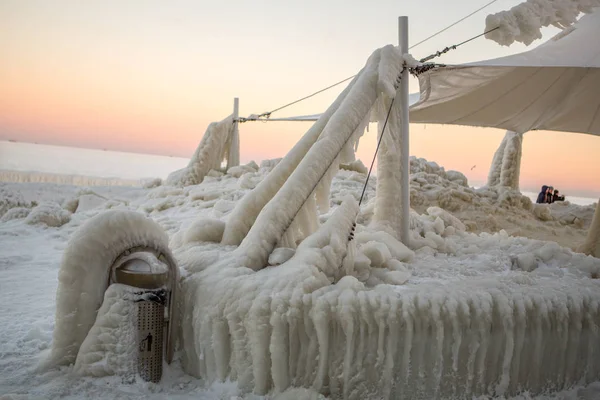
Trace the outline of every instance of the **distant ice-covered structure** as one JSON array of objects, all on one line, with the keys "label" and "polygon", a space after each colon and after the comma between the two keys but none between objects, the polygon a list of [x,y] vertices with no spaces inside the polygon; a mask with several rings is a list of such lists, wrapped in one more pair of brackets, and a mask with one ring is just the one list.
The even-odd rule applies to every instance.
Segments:
[{"label": "distant ice-covered structure", "polygon": [[190,160],[188,166],[172,173],[166,179],[166,184],[177,186],[183,186],[199,184],[211,169],[220,169],[221,165],[224,160],[231,160],[235,163],[228,162],[228,166],[234,166],[239,164],[239,141],[236,142],[234,146],[230,146],[232,141],[238,140],[234,133],[234,125],[233,116],[230,116],[221,121],[212,123],[208,127],[197,148]]},{"label": "distant ice-covered structure", "polygon": [[522,148],[523,135],[512,131],[507,131],[499,147],[494,154],[488,175],[487,186],[492,187],[496,186],[507,187],[514,190],[519,190],[520,166],[521,166]]}]

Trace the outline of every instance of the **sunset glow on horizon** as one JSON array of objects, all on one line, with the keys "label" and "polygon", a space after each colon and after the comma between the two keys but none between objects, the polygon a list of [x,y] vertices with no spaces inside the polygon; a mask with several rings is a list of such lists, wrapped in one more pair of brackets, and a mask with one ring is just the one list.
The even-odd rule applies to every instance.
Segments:
[{"label": "sunset glow on horizon", "polygon": [[[32,1],[6,0],[0,3],[0,23],[4,31],[0,38],[0,139],[189,157],[193,153],[208,125],[231,114],[234,96],[240,98],[241,116],[272,110],[358,72],[374,49],[397,41],[397,15],[409,15],[411,44],[416,42],[484,5],[479,1],[469,0],[448,8],[442,0],[432,0],[411,3],[385,0],[372,7],[361,1],[257,1],[250,4],[241,0],[218,4],[207,1],[89,1]],[[520,186],[526,190],[550,183],[564,192],[578,192],[600,196],[600,137],[558,132],[527,132],[524,138]],[[466,174],[472,185],[485,182],[493,155],[505,132],[493,129],[412,124],[410,153]],[[311,124],[273,122],[240,124],[242,162],[283,157]],[[499,2],[413,51],[419,57],[481,33],[486,14],[510,8],[519,0]],[[503,47],[480,38],[444,57],[439,61],[453,64],[523,52],[524,46]],[[313,114],[324,111],[345,85],[340,86],[273,116]],[[375,128],[364,136],[357,156],[368,166],[375,150]],[[547,29],[543,40],[556,33],[556,29]],[[411,82],[411,93],[418,90],[417,82]]]}]

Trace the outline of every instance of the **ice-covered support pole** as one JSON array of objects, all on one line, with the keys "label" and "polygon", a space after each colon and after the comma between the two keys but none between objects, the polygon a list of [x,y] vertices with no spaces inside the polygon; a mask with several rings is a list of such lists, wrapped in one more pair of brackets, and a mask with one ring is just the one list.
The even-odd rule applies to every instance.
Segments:
[{"label": "ice-covered support pole", "polygon": [[[390,58],[391,62],[382,62],[382,66],[388,66],[388,70],[379,72],[383,75],[391,75],[400,80],[400,85],[390,93],[384,90],[378,101],[375,112],[378,122],[378,137],[381,141],[378,153],[377,182],[374,217],[373,222],[374,227],[388,231],[406,244],[408,239],[410,201],[408,139],[408,76],[408,69],[403,68],[405,61],[403,56],[408,49],[408,41],[403,39],[407,37],[407,22],[406,17],[399,17],[399,24],[400,46],[392,52],[383,52],[381,57]],[[395,103],[390,104],[393,98]]]},{"label": "ice-covered support pole", "polygon": [[596,208],[592,222],[588,231],[588,234],[584,243],[584,244],[579,247],[578,251],[585,254],[600,258],[600,200],[599,198]]},{"label": "ice-covered support pole", "polygon": [[523,134],[508,130],[506,133],[499,147],[496,151],[494,155],[488,176],[487,187],[502,186],[517,190],[519,189],[520,168],[522,153],[522,146]]},{"label": "ice-covered support pole", "polygon": [[240,162],[240,152],[239,129],[239,124],[238,120],[239,114],[239,98],[234,98],[233,117],[233,129],[232,131],[229,146],[230,144],[227,160],[227,169],[235,166],[239,166]]},{"label": "ice-covered support pole", "polygon": [[[409,238],[410,198],[410,186],[409,175],[410,171],[409,148],[409,98],[408,87],[409,73],[408,68],[404,68],[402,72],[399,93],[402,107],[401,126],[401,200],[400,208],[401,220],[401,240],[403,244],[408,245]],[[403,58],[408,55],[408,16],[401,16],[399,19],[399,44],[401,53]]]},{"label": "ice-covered support pole", "polygon": [[288,153],[256,188],[241,199],[227,221],[221,244],[230,245],[239,245],[246,236],[263,208],[283,185],[319,137],[335,112],[336,112],[358,79],[358,74],[338,97],[294,146]]}]

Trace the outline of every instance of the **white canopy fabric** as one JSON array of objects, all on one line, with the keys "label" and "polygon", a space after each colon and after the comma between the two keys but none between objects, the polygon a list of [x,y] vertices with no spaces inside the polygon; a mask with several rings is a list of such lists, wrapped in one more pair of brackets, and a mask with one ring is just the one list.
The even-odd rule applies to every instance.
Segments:
[{"label": "white canopy fabric", "polygon": [[410,116],[411,122],[451,124],[500,128],[521,133],[531,130],[549,130],[575,132],[600,135],[600,9],[596,9],[594,13],[583,16],[576,24],[533,50],[510,56],[467,64],[442,67],[431,70],[419,76],[421,100],[411,107]]}]

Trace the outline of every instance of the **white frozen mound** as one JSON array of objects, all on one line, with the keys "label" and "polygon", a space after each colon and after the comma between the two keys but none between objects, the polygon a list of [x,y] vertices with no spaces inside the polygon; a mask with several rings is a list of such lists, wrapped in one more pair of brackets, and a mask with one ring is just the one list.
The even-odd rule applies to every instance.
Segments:
[{"label": "white frozen mound", "polygon": [[4,216],[4,214],[13,208],[30,208],[36,205],[26,200],[20,192],[14,191],[9,187],[0,183],[0,217]]},{"label": "white frozen mound", "polygon": [[210,171],[219,169],[222,163],[229,155],[229,146],[232,136],[234,124],[233,123],[233,116],[230,116],[218,122],[214,122],[209,125],[195,152],[191,158],[188,166],[180,170],[175,171],[168,176],[166,180],[166,184],[174,186],[186,186],[199,184]]},{"label": "white frozen mound", "polygon": [[153,221],[142,214],[134,212],[110,210],[88,220],[74,232],[63,255],[58,278],[56,315],[51,354],[45,362],[46,366],[64,365],[73,363],[81,346],[96,318],[97,312],[101,305],[109,282],[110,268],[119,255],[132,248],[142,246],[154,249],[170,258],[168,247],[168,237],[162,228]]},{"label": "white frozen mound", "polygon": [[600,0],[528,0],[513,7],[508,11],[504,11],[486,16],[486,25],[485,32],[497,27],[501,28],[485,34],[486,39],[491,39],[504,46],[509,46],[515,41],[521,42],[527,45],[531,44],[534,40],[542,38],[541,28],[552,25],[561,29],[567,28],[576,22],[580,13],[592,13],[594,7],[600,7]]},{"label": "white frozen mound", "polygon": [[44,202],[32,209],[25,219],[25,223],[32,225],[39,225],[37,224],[45,225],[49,227],[59,227],[69,222],[71,218],[71,213],[60,206],[56,203],[52,202]]},{"label": "white frozen mound", "polygon": [[98,313],[94,324],[81,346],[75,362],[74,371],[83,375],[100,376],[116,375],[125,376],[134,376],[137,370],[137,320],[138,306],[134,301],[135,297],[134,292],[140,290],[126,285],[114,284],[109,286],[104,294],[104,299]]}]

